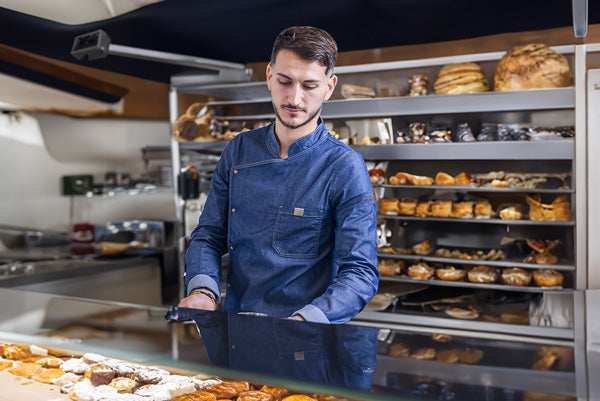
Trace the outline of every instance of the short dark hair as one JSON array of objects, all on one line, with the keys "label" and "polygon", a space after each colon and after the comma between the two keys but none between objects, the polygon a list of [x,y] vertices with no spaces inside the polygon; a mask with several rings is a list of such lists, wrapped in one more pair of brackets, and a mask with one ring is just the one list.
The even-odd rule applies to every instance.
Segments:
[{"label": "short dark hair", "polygon": [[315,61],[326,67],[326,76],[332,73],[336,63],[338,51],[337,44],[330,34],[324,30],[309,26],[294,26],[285,29],[276,37],[272,50],[270,63],[275,64],[277,56],[280,50],[287,50],[294,53],[303,60]]}]

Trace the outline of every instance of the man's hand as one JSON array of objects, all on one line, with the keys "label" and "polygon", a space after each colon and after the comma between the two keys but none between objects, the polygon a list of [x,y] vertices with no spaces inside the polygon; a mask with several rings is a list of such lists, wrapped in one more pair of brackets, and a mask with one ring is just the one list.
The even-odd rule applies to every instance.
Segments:
[{"label": "man's hand", "polygon": [[214,301],[206,295],[200,292],[196,292],[187,297],[182,299],[177,306],[188,308],[206,310],[213,311],[216,309],[216,305]]}]

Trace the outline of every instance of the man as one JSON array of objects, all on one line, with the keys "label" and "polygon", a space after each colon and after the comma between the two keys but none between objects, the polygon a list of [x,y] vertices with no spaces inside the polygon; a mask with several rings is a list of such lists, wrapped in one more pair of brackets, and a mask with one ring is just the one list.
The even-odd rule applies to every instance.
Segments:
[{"label": "man", "polygon": [[327,32],[313,27],[291,27],[281,32],[276,39],[266,74],[276,117],[275,122],[265,127],[238,135],[226,146],[214,174],[206,203],[186,255],[186,284],[188,296],[179,303],[181,307],[213,310],[220,299],[218,286],[222,255],[229,251],[230,261],[224,310],[234,312],[260,312],[275,317],[286,317],[324,323],[343,323],[354,317],[375,294],[378,284],[376,232],[376,203],[368,173],[362,157],[329,134],[320,116],[322,103],[330,98],[338,81],[333,71],[337,55],[337,45]]}]

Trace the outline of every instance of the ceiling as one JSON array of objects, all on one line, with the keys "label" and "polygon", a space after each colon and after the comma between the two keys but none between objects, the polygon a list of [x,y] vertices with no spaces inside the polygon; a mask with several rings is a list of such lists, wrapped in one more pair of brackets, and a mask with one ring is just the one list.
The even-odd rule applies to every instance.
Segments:
[{"label": "ceiling", "polygon": [[[282,0],[48,0],[0,0],[0,74],[65,91],[89,99],[114,111],[114,106],[128,90],[120,91],[114,87],[106,89],[98,81],[91,85],[84,80],[73,80],[68,72],[77,67],[92,78],[114,84],[110,74],[167,85],[172,75],[187,71],[188,67],[111,55],[99,60],[77,60],[70,53],[74,37],[100,29],[108,33],[113,44],[246,64],[268,61],[274,37],[284,28],[293,25],[312,25],[326,29],[337,40],[340,52],[451,41],[505,33],[541,30],[573,26],[572,2],[568,0],[451,0],[307,0],[294,2]],[[589,2],[588,24],[600,24],[600,2]],[[107,72],[104,78],[89,73],[93,69]],[[46,65],[59,65],[59,72],[50,72]],[[17,49],[28,62],[13,57]],[[0,92],[0,102],[4,101],[2,92],[8,91],[5,87]]]}]

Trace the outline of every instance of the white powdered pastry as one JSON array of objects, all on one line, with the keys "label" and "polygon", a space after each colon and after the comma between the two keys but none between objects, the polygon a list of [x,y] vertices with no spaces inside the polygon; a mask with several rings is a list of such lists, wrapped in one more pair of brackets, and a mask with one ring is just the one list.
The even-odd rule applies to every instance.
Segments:
[{"label": "white powdered pastry", "polygon": [[31,345],[29,349],[30,352],[35,355],[42,356],[47,356],[48,354],[48,350],[44,348],[35,345]]},{"label": "white powdered pastry", "polygon": [[145,400],[160,401],[167,401],[172,399],[171,395],[169,391],[166,387],[159,385],[146,385],[142,386],[135,390],[134,395],[143,396]]},{"label": "white powdered pastry", "polygon": [[84,362],[82,358],[73,358],[66,361],[61,365],[61,369],[66,372],[70,372],[78,374],[84,374],[90,366]]},{"label": "white powdered pastry", "polygon": [[58,358],[51,356],[47,357],[44,357],[37,360],[34,362],[46,367],[50,367],[49,364],[52,367],[56,366],[55,364],[57,363],[59,368],[64,362],[64,361]]},{"label": "white powdered pastry", "polygon": [[159,368],[155,366],[151,366],[127,362],[115,359],[105,359],[102,363],[112,369],[117,376],[129,376],[134,375],[139,384],[154,384],[160,382],[163,377],[171,375],[168,371]]},{"label": "white powdered pastry", "polygon": [[70,398],[79,401],[98,401],[101,399],[113,400],[118,392],[115,388],[105,385],[95,387],[88,379],[83,379],[83,380],[75,384],[71,389],[68,394]]},{"label": "white powdered pastry", "polygon": [[58,378],[54,379],[51,380],[51,383],[61,387],[68,384],[73,383],[73,384],[80,380],[81,376],[78,375],[70,372],[69,373],[65,373],[65,374]]},{"label": "white powdered pastry", "polygon": [[60,392],[64,394],[68,394],[70,390],[74,387],[75,383],[76,382],[70,382],[72,383],[67,383],[62,385],[60,389]]},{"label": "white powdered pastry", "polygon": [[174,397],[189,393],[196,391],[196,382],[197,380],[192,377],[188,376],[174,375],[165,376],[159,383],[158,386],[162,386],[168,390],[172,397]]},{"label": "white powdered pastry", "polygon": [[215,385],[220,383],[223,381],[216,379],[207,379],[203,380],[197,379],[194,376],[194,381],[196,385],[196,389],[199,390],[204,390],[209,387],[213,385]]},{"label": "white powdered pastry", "polygon": [[107,358],[101,355],[93,353],[85,353],[82,358],[83,361],[89,365],[92,365],[99,364],[105,361]]},{"label": "white powdered pastry", "polygon": [[103,364],[114,370],[115,374],[118,376],[129,376],[135,373],[135,364],[130,363],[122,361],[115,359],[104,359]]},{"label": "white powdered pastry", "polygon": [[160,382],[165,376],[169,376],[171,374],[167,371],[153,366],[147,366],[135,371],[135,377],[137,382],[143,384],[155,384]]}]

